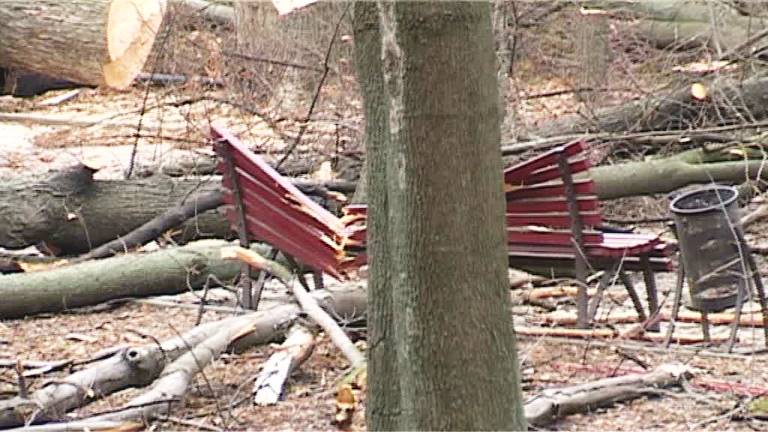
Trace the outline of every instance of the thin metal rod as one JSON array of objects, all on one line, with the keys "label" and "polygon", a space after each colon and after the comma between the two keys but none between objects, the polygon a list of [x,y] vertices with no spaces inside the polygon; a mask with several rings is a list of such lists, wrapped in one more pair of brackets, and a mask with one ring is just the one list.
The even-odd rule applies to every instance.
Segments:
[{"label": "thin metal rod", "polygon": [[636,311],[637,311],[640,322],[645,322],[648,318],[644,311],[643,307],[633,283],[630,277],[626,273],[623,269],[619,273],[619,277],[626,288],[628,292],[630,298]]},{"label": "thin metal rod", "polygon": [[[649,314],[649,316],[653,316],[659,313],[659,307],[657,290],[654,273],[650,263],[649,254],[642,254],[640,260],[643,270],[643,275],[645,283],[647,295]],[[660,325],[657,320],[646,329],[650,331],[659,331]]]},{"label": "thin metal rod", "polygon": [[[239,241],[240,245],[245,248],[249,248],[250,244],[247,232],[245,213],[242,200],[242,196],[233,158],[228,144],[224,142],[219,142],[218,145],[224,158],[228,175],[231,181],[231,188],[234,201],[238,224],[237,228]],[[249,265],[243,262],[241,266],[241,276],[240,280],[241,296],[241,300],[244,308],[249,309],[254,309],[252,298],[251,270]]]},{"label": "thin metal rod", "polygon": [[576,300],[577,304],[577,327],[582,328],[588,328],[588,303],[586,279],[587,268],[587,264],[583,254],[584,249],[583,244],[583,226],[579,212],[577,199],[571,170],[568,161],[567,155],[561,150],[558,159],[559,170],[561,174],[567,200],[568,209],[571,221],[571,228],[575,250],[574,256],[575,262],[575,276],[578,283]]},{"label": "thin metal rod", "polygon": [[669,347],[673,334],[681,303],[683,286],[684,286],[685,272],[682,260],[678,260],[677,279],[675,288],[671,314],[664,344],[665,348]]}]

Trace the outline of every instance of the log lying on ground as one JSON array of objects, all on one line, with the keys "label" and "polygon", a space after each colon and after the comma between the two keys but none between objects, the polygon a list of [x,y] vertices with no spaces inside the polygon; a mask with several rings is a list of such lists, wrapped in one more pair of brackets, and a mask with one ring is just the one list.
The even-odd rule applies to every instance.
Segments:
[{"label": "log lying on ground", "polygon": [[164,2],[160,0],[109,0],[75,1],[41,0],[31,2],[22,0],[5,0],[0,3],[0,41],[0,66],[19,69],[25,69],[84,84],[103,85],[119,89],[127,88],[144,65],[162,21],[164,10]]},{"label": "log lying on ground", "polygon": [[530,137],[550,137],[562,135],[596,132],[627,132],[694,129],[702,127],[759,120],[768,118],[768,106],[764,102],[768,89],[768,78],[755,77],[742,81],[735,81],[724,78],[705,84],[708,90],[708,97],[701,101],[692,96],[690,84],[685,84],[673,90],[614,107],[600,109],[595,112],[594,118],[577,115],[565,117],[545,123],[530,133]]},{"label": "log lying on ground", "polygon": [[[239,264],[220,259],[220,249],[229,243],[208,239],[177,248],[169,248],[153,252],[129,254],[96,261],[85,262],[44,271],[6,275],[0,277],[0,319],[17,318],[45,312],[55,312],[78,307],[93,305],[115,299],[180,293],[193,289],[201,289],[212,276],[223,282],[232,281],[239,273]],[[260,252],[265,253],[270,249],[266,246],[254,245]]]},{"label": "log lying on ground", "polygon": [[[34,176],[9,179],[0,182],[0,248],[19,249],[44,243],[51,251],[61,255],[81,254],[126,234],[178,205],[201,206],[204,197],[221,189],[221,181],[216,177],[174,179],[164,176],[127,180],[93,180],[93,169],[81,164],[56,173],[42,181]],[[180,226],[173,240],[181,242],[202,238],[231,238],[232,234],[227,220],[216,211],[200,212]],[[351,186],[343,182],[330,182],[319,184],[303,181],[295,181],[296,186],[308,194],[323,196],[329,189],[348,192]]]},{"label": "log lying on ground", "polygon": [[619,402],[639,398],[645,396],[658,394],[658,389],[679,385],[691,376],[690,369],[683,365],[667,364],[658,367],[652,371],[647,373],[608,378],[583,384],[556,389],[547,389],[525,404],[524,409],[527,422],[531,425],[538,426],[544,426],[570,414],[587,412]]},{"label": "log lying on ground", "polygon": [[[727,2],[682,1],[658,0],[645,0],[643,1],[602,1],[588,2],[589,7],[605,9],[632,11],[638,14],[641,19],[632,27],[637,34],[660,48],[678,48],[676,49],[706,47],[715,51],[726,52],[736,50],[756,34],[768,28],[768,20],[756,15],[749,15],[750,10],[739,10]],[[761,2],[750,2],[756,4]]]},{"label": "log lying on ground", "polygon": [[[50,382],[30,395],[28,400],[16,398],[0,402],[0,428],[23,425],[34,414],[37,422],[61,420],[66,412],[125,388],[145,386],[153,382],[162,375],[163,381],[157,381],[150,391],[125,406],[130,409],[111,414],[97,420],[122,421],[128,418],[142,420],[141,415],[151,418],[155,415],[168,412],[171,404],[153,404],[158,396],[165,400],[183,397],[191,376],[190,371],[198,371],[223,350],[241,352],[257,345],[266,343],[282,337],[301,315],[299,305],[290,303],[263,311],[229,318],[200,325],[179,336],[161,343],[127,348],[107,359],[94,364],[63,379]],[[346,291],[316,291],[311,294],[324,309],[338,316],[358,316],[365,313],[366,299],[364,291],[350,290]],[[86,424],[93,425],[95,419],[87,419]],[[147,406],[136,406],[143,401]]]},{"label": "log lying on ground", "polygon": [[713,182],[739,184],[759,178],[763,180],[768,179],[768,161],[757,159],[739,160],[737,155],[719,152],[709,152],[702,149],[688,151],[666,158],[612,165],[599,166],[591,169],[589,174],[596,184],[596,193],[600,199],[610,199],[631,196],[671,192],[684,186],[697,183],[705,184]]}]

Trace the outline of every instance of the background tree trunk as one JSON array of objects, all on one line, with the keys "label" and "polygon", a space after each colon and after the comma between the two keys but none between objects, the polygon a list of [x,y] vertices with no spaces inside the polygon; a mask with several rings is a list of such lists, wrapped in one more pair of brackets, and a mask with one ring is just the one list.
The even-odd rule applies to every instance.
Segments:
[{"label": "background tree trunk", "polygon": [[[302,105],[310,100],[308,96],[314,90],[320,77],[326,52],[334,31],[336,24],[347,6],[347,2],[319,2],[310,6],[296,10],[285,16],[279,16],[277,10],[271,2],[257,2],[244,1],[235,3],[237,42],[237,52],[267,61],[252,61],[247,63],[250,73],[246,76],[237,76],[243,91],[255,91],[256,95],[272,106],[291,113],[305,110]],[[331,62],[336,67],[340,66],[333,60],[341,56],[340,51],[345,45],[336,44]],[[278,64],[274,62],[288,62],[312,68],[311,70]],[[349,18],[343,23],[345,34],[349,34]],[[248,98],[254,97],[246,94]]]},{"label": "background tree trunk", "polygon": [[[395,413],[371,406],[368,426],[373,429],[475,430],[480,429],[524,430],[514,333],[510,319],[505,240],[503,195],[499,178],[501,167],[498,94],[489,4],[483,3],[381,2],[380,11],[383,63],[389,111],[391,142],[369,154],[385,163],[384,169],[370,169],[371,196],[384,191],[387,201],[385,208],[373,204],[369,218],[379,225],[370,232],[370,242],[386,252],[371,258],[372,266],[389,268],[391,304],[398,316],[386,335],[372,321],[372,348],[385,344],[395,351],[396,366],[381,370],[372,362],[370,389],[373,405],[388,398],[392,382],[399,381],[400,407]],[[370,275],[375,290],[384,273],[375,269]],[[385,294],[380,292],[371,296],[381,303]],[[369,119],[373,128],[381,127]],[[378,375],[395,372],[395,376]]]},{"label": "background tree trunk", "polygon": [[159,0],[71,0],[67,1],[49,0],[26,1],[22,0],[5,0],[0,3],[0,56],[0,66],[30,70],[84,84],[105,85],[120,89],[128,87],[144,65],[163,17],[164,3]]}]

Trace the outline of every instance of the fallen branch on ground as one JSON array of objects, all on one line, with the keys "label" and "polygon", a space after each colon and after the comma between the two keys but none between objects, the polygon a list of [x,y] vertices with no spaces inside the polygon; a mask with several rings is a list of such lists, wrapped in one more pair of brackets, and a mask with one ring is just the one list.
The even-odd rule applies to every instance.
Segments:
[{"label": "fallen branch on ground", "polygon": [[291,289],[296,299],[301,306],[303,311],[319,325],[328,335],[333,342],[342,352],[349,361],[353,367],[364,362],[365,358],[333,319],[326,313],[300,284],[288,283],[292,276],[290,271],[278,263],[264,258],[258,252],[240,247],[232,247],[222,251],[222,258],[229,259],[238,259],[261,271],[266,271],[280,280],[287,288]]},{"label": "fallen branch on ground", "polygon": [[[31,420],[38,422],[60,420],[65,413],[122,389],[148,385],[162,375],[162,379],[148,392],[126,405],[126,410],[81,420],[84,422],[121,421],[132,419],[141,419],[141,415],[153,416],[164,412],[163,404],[157,405],[158,397],[167,401],[160,393],[167,391],[174,398],[181,399],[192,375],[183,370],[197,372],[222,350],[240,352],[257,345],[266,343],[281,337],[295,322],[302,312],[298,305],[289,303],[266,310],[207,323],[195,327],[184,334],[161,343],[123,349],[113,356],[96,363],[61,380],[53,381],[31,394],[28,399],[15,398],[0,402],[0,428],[19,426]],[[359,316],[365,313],[366,297],[364,292],[356,291],[315,291],[310,295],[325,308],[339,316]]]},{"label": "fallen branch on ground", "polygon": [[688,367],[676,364],[664,364],[649,372],[608,378],[573,386],[545,390],[524,405],[524,409],[527,422],[535,426],[544,426],[570,414],[587,412],[619,402],[657,394],[658,389],[678,385],[691,377],[691,372]]},{"label": "fallen branch on ground", "polygon": [[295,324],[287,333],[287,337],[277,350],[265,363],[254,385],[254,403],[261,406],[275,404],[280,400],[285,382],[294,370],[307,360],[315,347],[315,337],[304,325]]}]

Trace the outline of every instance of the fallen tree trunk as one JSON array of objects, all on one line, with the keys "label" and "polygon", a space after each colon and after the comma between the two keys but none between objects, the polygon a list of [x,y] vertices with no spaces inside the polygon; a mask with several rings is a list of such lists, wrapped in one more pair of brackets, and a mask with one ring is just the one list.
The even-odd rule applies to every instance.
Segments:
[{"label": "fallen tree trunk", "polygon": [[746,160],[733,160],[734,156],[717,152],[708,152],[702,149],[684,152],[668,158],[595,167],[590,170],[589,174],[596,184],[596,193],[600,199],[611,199],[630,196],[671,192],[689,184],[714,182],[738,184],[757,179],[768,179],[768,161],[756,159]]},{"label": "fallen tree trunk", "polygon": [[[42,181],[33,177],[8,179],[0,184],[0,248],[19,249],[42,243],[51,253],[61,255],[78,255],[129,233],[160,215],[171,211],[179,205],[186,205],[187,210],[198,210],[196,215],[177,228],[172,240],[182,242],[203,238],[233,238],[229,224],[216,210],[202,212],[204,201],[222,188],[218,177],[173,179],[165,176],[155,176],[144,179],[93,181],[94,170],[82,164],[57,173]],[[330,182],[319,184],[303,181],[295,181],[296,186],[308,194],[326,196],[329,189],[347,192],[355,187],[343,182]]]},{"label": "fallen tree trunk", "polygon": [[[239,273],[240,265],[220,259],[220,249],[229,244],[223,241],[211,240],[193,243],[182,247],[165,249],[148,253],[129,254],[96,261],[85,262],[44,271],[6,275],[0,277],[0,319],[17,318],[45,312],[56,312],[73,308],[98,304],[106,301],[129,297],[144,297],[163,294],[173,294],[202,288],[212,276],[221,281],[233,280]],[[269,247],[256,244],[255,249],[267,254]]]},{"label": "fallen tree trunk", "polygon": [[530,133],[530,137],[550,137],[562,135],[598,132],[622,132],[627,133],[643,131],[676,130],[694,129],[709,126],[749,122],[768,118],[768,106],[763,102],[768,91],[768,78],[754,77],[740,82],[727,79],[716,80],[707,84],[708,96],[702,100],[696,99],[692,94],[690,84],[684,84],[674,90],[617,106],[599,109],[593,116],[573,115],[545,123]]},{"label": "fallen tree trunk", "polygon": [[34,71],[50,76],[84,84],[105,85],[120,89],[128,87],[144,65],[162,21],[164,10],[164,2],[157,0],[109,0],[75,1],[41,0],[31,2],[22,0],[5,0],[0,3],[0,55],[0,66]]},{"label": "fallen tree trunk", "polygon": [[[676,0],[646,0],[642,1],[607,1],[588,2],[589,6],[607,10],[620,10],[636,12],[641,19],[629,26],[638,35],[660,48],[670,48],[681,49],[705,47],[720,53],[736,50],[746,42],[751,36],[760,32],[768,27],[768,20],[757,15],[761,12],[758,7],[753,10],[740,10],[733,6],[733,2],[680,1]],[[756,11],[758,14],[749,14]],[[761,2],[750,2],[757,4]]]}]

